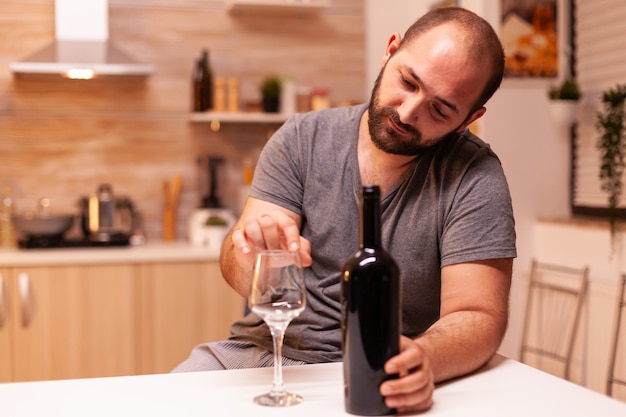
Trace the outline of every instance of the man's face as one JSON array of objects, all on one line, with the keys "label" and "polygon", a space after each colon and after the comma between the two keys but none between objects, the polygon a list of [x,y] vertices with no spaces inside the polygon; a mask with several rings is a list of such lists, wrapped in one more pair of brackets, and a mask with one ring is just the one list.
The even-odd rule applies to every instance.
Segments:
[{"label": "man's face", "polygon": [[373,143],[384,152],[400,155],[416,155],[436,144],[452,132],[461,130],[484,113],[484,108],[474,112],[472,107],[486,84],[488,75],[486,70],[471,60],[467,52],[469,48],[463,41],[459,41],[458,29],[448,24],[435,28],[415,39],[398,50],[391,43],[388,47],[389,54],[373,88],[369,109],[369,128]]}]

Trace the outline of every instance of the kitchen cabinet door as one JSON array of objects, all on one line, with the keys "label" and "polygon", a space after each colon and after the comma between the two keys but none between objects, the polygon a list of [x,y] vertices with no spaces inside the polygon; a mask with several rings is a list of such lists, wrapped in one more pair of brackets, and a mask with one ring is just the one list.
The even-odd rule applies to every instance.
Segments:
[{"label": "kitchen cabinet door", "polygon": [[9,279],[10,269],[0,269],[0,383],[12,381],[13,367],[13,358],[11,350],[11,339],[10,335],[12,326],[11,315],[10,293],[11,291]]},{"label": "kitchen cabinet door", "polygon": [[13,318],[13,347],[14,381],[23,381],[127,375],[136,374],[136,267],[129,265],[79,265],[75,266],[14,268],[12,274],[13,286],[12,297],[13,311],[17,311]]},{"label": "kitchen cabinet door", "polygon": [[183,263],[163,263],[145,264],[141,273],[142,319],[142,331],[140,355],[141,373],[165,373],[170,371],[179,363],[188,357],[193,347],[202,342],[221,340],[228,337],[231,323],[243,316],[246,301],[225,283],[217,262],[185,262]]}]

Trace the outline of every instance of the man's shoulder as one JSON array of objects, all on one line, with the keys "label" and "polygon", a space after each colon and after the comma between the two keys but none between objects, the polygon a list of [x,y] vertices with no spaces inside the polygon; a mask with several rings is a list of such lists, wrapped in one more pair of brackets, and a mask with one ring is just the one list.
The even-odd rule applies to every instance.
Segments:
[{"label": "man's shoulder", "polygon": [[466,160],[485,159],[483,158],[500,160],[489,144],[468,129],[454,136],[450,140],[443,143],[443,151],[439,155],[449,159],[456,159],[460,162]]},{"label": "man's shoulder", "polygon": [[458,135],[463,140],[479,149],[491,149],[490,145],[485,141],[468,129],[466,129]]},{"label": "man's shoulder", "polygon": [[[368,105],[361,105],[322,109],[309,112],[294,114],[281,129],[281,135],[284,141],[291,142],[296,141],[308,147],[314,147],[323,152],[336,151],[340,148],[350,147],[352,143],[356,142],[361,118]],[[355,140],[347,140],[353,137]]]},{"label": "man's shoulder", "polygon": [[351,120],[355,121],[359,121],[361,117],[367,108],[367,104],[357,104],[359,105],[346,106],[329,108],[311,111],[306,113],[298,113],[293,116],[297,123],[334,123],[336,122],[345,123]]}]

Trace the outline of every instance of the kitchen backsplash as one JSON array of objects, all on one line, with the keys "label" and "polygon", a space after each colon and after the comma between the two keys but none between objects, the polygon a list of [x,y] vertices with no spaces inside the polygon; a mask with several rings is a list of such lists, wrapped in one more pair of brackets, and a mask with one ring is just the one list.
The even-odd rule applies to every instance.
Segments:
[{"label": "kitchen backsplash", "polygon": [[0,0],[0,37],[12,42],[0,42],[0,186],[11,186],[17,211],[33,210],[39,197],[47,196],[59,211],[78,210],[76,203],[81,196],[92,194],[100,183],[107,182],[113,186],[114,193],[131,197],[142,213],[148,238],[160,238],[164,181],[181,174],[183,182],[177,221],[178,238],[185,238],[187,219],[206,191],[199,189],[197,162],[198,155],[215,155],[225,158],[220,194],[224,203],[235,212],[239,207],[239,188],[243,181],[241,170],[243,159],[255,159],[267,138],[279,125],[243,124],[223,124],[218,132],[213,132],[208,123],[190,123],[191,79],[194,60],[203,48],[210,50],[211,64],[216,76],[239,78],[242,108],[246,100],[259,100],[258,85],[268,75],[290,76],[298,85],[329,88],[333,105],[366,99],[364,13],[363,0],[333,0],[333,7],[315,15],[251,14],[230,14],[225,10],[224,2],[189,0],[171,6],[156,0],[114,0],[109,5],[110,39],[140,61],[154,65],[157,73],[144,79],[106,78],[83,81],[50,76],[13,76],[9,70],[10,62],[23,58],[51,41],[54,35],[54,0],[26,2],[19,0]]}]

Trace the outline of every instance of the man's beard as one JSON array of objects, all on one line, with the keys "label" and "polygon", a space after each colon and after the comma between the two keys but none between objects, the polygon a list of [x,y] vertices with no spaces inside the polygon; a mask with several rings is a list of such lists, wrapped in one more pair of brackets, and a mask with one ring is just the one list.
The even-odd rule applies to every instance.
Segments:
[{"label": "man's beard", "polygon": [[[382,68],[377,78],[372,92],[368,110],[368,124],[370,136],[372,141],[376,147],[387,153],[398,155],[410,156],[414,156],[422,154],[440,142],[444,138],[455,132],[453,131],[439,138],[424,138],[420,131],[412,126],[402,123],[397,112],[391,107],[380,107],[379,92],[382,75],[385,68]],[[405,135],[399,133],[389,125],[388,119],[407,132]]]}]

